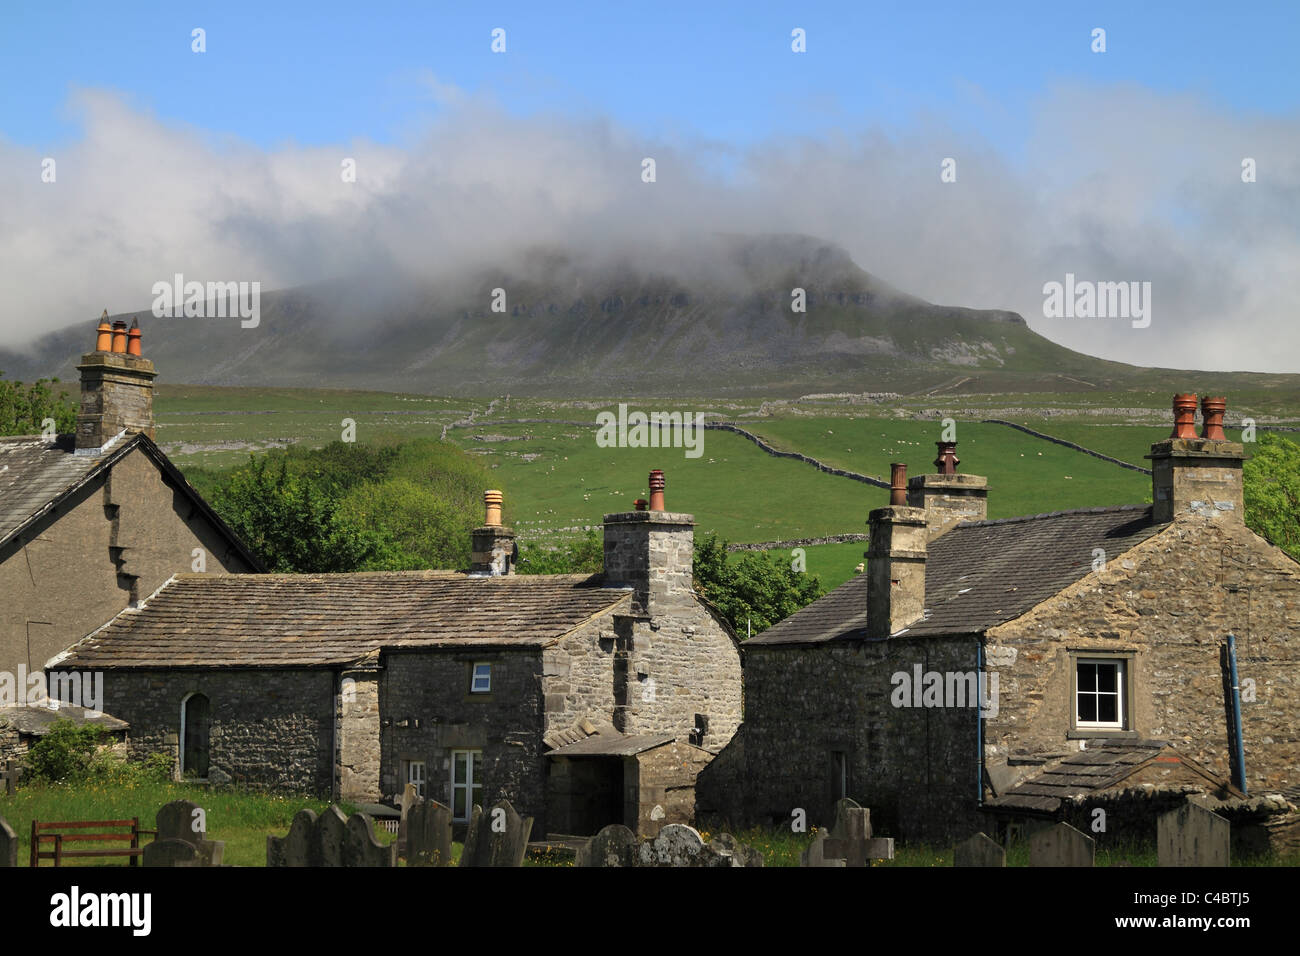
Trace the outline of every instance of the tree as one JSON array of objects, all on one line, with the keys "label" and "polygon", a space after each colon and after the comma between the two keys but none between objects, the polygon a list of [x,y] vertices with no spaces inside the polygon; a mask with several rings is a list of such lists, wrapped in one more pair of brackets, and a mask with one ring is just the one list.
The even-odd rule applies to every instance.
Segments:
[{"label": "tree", "polygon": [[19,435],[38,434],[44,431],[44,420],[53,419],[57,433],[69,433],[74,430],[77,407],[68,397],[67,391],[60,391],[56,395],[51,387],[60,384],[58,379],[39,379],[29,385],[19,382],[5,380],[0,371],[0,435]]},{"label": "tree", "polygon": [[1245,463],[1243,470],[1245,517],[1249,528],[1300,561],[1300,445],[1279,435],[1263,434],[1251,459]]},{"label": "tree", "polygon": [[268,571],[309,573],[357,570],[385,555],[386,542],[375,532],[352,525],[339,514],[338,497],[328,489],[290,471],[284,457],[274,469],[268,458],[258,459],[251,456],[249,466],[234,471],[227,482],[218,487],[211,503],[236,533],[255,552]]},{"label": "tree", "polygon": [[454,446],[426,439],[402,443],[366,445],[337,441],[318,449],[292,448],[249,459],[249,464],[225,473],[193,469],[189,479],[270,570],[302,573],[467,567],[470,555],[470,531],[482,521],[482,493],[491,480],[482,465]]},{"label": "tree", "polygon": [[695,590],[716,606],[738,634],[759,633],[825,594],[818,578],[794,570],[782,560],[762,552],[742,552],[739,557],[729,557],[726,541],[719,541],[716,534],[696,545],[694,561]]},{"label": "tree", "polygon": [[548,546],[537,544],[527,544],[522,547],[516,569],[520,574],[555,574],[578,573],[592,574],[602,572],[604,559],[603,537],[593,528],[580,540],[563,542],[557,546]]}]

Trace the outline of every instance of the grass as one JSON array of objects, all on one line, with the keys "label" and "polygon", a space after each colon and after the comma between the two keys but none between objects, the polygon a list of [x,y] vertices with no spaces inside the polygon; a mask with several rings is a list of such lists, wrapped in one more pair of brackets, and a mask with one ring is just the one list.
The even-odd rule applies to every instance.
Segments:
[{"label": "grass", "polygon": [[[224,862],[239,866],[265,866],[267,835],[285,836],[294,815],[306,807],[320,813],[327,809],[330,802],[308,797],[248,793],[232,790],[213,790],[184,783],[142,783],[133,785],[23,786],[10,795],[0,795],[0,816],[6,819],[16,832],[20,841],[19,862],[24,865],[29,857],[31,820],[58,821],[126,819],[138,816],[142,829],[154,829],[157,809],[174,800],[190,800],[205,809],[208,839],[225,841]],[[382,843],[391,843],[396,837],[381,829],[375,834]],[[124,865],[124,861],[108,859],[85,864],[113,866]],[[345,815],[355,811],[350,804],[339,804]]]}]

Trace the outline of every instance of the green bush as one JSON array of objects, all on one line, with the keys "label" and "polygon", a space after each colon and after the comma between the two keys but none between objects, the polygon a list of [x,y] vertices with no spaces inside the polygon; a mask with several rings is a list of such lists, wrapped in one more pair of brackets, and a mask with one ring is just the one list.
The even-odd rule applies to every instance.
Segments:
[{"label": "green bush", "polygon": [[78,726],[68,719],[59,719],[52,726],[49,732],[28,749],[24,764],[25,777],[31,780],[55,783],[68,783],[85,779],[98,754],[100,745],[106,735],[103,729],[95,725]]}]

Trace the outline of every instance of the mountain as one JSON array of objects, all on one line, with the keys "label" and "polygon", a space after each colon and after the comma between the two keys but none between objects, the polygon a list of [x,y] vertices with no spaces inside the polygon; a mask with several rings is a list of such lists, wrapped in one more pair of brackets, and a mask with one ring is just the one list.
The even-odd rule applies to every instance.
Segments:
[{"label": "mountain", "polygon": [[[858,267],[842,248],[805,236],[712,236],[666,255],[580,254],[572,250],[534,248],[504,264],[435,280],[395,272],[261,294],[259,325],[243,329],[238,318],[154,318],[146,302],[139,315],[146,355],[155,361],[161,381],[242,386],[322,386],[445,393],[590,396],[761,393],[775,397],[818,391],[919,391],[950,386],[966,391],[1037,390],[1061,391],[1122,385],[1143,370],[1070,351],[1037,334],[1016,313],[935,305],[901,292]],[[47,335],[27,354],[0,351],[0,366],[11,379],[50,375],[75,382],[77,357],[92,345],[95,318]],[[792,289],[806,290],[806,312],[792,312]],[[495,290],[504,290],[504,313],[491,309]]]}]

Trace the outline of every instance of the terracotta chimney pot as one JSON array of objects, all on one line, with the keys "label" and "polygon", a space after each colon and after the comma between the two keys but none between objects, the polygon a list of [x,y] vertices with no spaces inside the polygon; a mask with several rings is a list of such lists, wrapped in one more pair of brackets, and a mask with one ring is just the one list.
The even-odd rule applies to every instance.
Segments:
[{"label": "terracotta chimney pot", "polygon": [[1201,404],[1203,419],[1203,429],[1201,437],[1206,440],[1219,441],[1226,441],[1227,437],[1224,431],[1223,424],[1226,411],[1226,397],[1202,397]]},{"label": "terracotta chimney pot", "polygon": [[642,512],[647,510],[647,503],[646,499],[640,498],[634,499],[634,510],[637,511]]},{"label": "terracotta chimney pot", "polygon": [[484,525],[489,526],[502,526],[502,511],[503,495],[500,490],[488,490],[484,492],[485,512],[485,518]]},{"label": "terracotta chimney pot", "polygon": [[123,320],[118,320],[113,323],[112,330],[112,352],[117,353],[125,354],[126,350],[127,330],[126,322]]},{"label": "terracotta chimney pot", "polygon": [[1181,439],[1194,439],[1198,437],[1195,426],[1195,417],[1197,405],[1197,396],[1191,392],[1173,395],[1174,429],[1170,437]]},{"label": "terracotta chimney pot", "polygon": [[891,463],[891,485],[890,506],[907,506],[907,484],[906,471],[907,467],[905,463]]},{"label": "terracotta chimney pot", "polygon": [[649,506],[649,511],[665,511],[665,505],[664,494],[666,481],[662,470],[657,469],[650,471],[649,478],[650,495]]},{"label": "terracotta chimney pot", "polygon": [[956,441],[937,441],[938,455],[934,462],[937,468],[937,473],[943,475],[955,475],[960,461],[955,452]]},{"label": "terracotta chimney pot", "polygon": [[134,356],[142,356],[141,342],[142,334],[137,321],[134,317],[128,332],[128,336],[127,353]]},{"label": "terracotta chimney pot", "polygon": [[98,327],[95,351],[106,352],[111,351],[112,347],[112,334],[111,327],[108,321],[108,314],[106,308],[102,314]]}]

